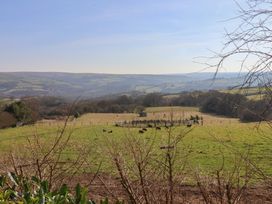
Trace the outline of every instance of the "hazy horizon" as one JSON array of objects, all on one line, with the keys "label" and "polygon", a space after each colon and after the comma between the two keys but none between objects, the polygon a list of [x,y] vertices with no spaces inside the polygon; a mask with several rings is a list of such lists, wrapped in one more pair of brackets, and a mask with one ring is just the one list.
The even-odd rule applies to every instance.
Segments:
[{"label": "hazy horizon", "polygon": [[[17,0],[2,2],[0,9],[2,16],[0,20],[0,72],[6,71],[11,72],[55,72],[88,73],[135,74],[166,74],[199,72],[206,68],[202,65],[195,63],[197,57],[204,56],[211,56],[210,50],[218,51],[221,47],[225,29],[233,29],[233,22],[225,21],[237,15],[237,7],[234,1],[225,0],[221,1],[212,0],[204,1],[188,0],[180,1],[176,0],[168,1],[158,0],[130,2],[122,0],[112,2],[106,1],[95,1],[81,0],[76,2],[63,0],[57,1],[52,0],[40,2],[32,0],[22,1]],[[240,71],[233,62],[225,71]],[[206,70],[210,73],[214,70]]]},{"label": "hazy horizon", "polygon": [[[81,72],[57,71],[4,71],[0,70],[0,73],[55,73],[74,74],[102,74],[109,75],[180,75],[199,74],[215,74],[216,72],[209,71],[189,72],[171,73],[113,73],[107,72],[109,73],[103,72]],[[217,73],[224,74],[239,74],[246,73],[248,72],[230,71],[221,71]]]}]

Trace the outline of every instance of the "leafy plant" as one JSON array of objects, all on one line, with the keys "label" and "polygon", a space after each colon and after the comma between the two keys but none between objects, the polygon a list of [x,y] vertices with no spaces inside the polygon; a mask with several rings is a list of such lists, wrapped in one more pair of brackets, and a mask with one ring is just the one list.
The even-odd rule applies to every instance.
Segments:
[{"label": "leafy plant", "polygon": [[[97,204],[88,198],[88,191],[86,188],[82,187],[78,184],[75,189],[75,195],[72,194],[66,184],[64,184],[58,189],[54,191],[49,191],[49,185],[48,181],[42,181],[35,177],[30,178],[32,179],[21,177],[23,176],[18,176],[14,173],[8,173],[8,176],[0,176],[0,204],[13,204],[17,203],[22,204],[47,204],[45,203],[52,204]],[[100,201],[100,204],[109,204],[109,200],[107,198]],[[123,204],[123,202],[118,201],[114,204]]]}]

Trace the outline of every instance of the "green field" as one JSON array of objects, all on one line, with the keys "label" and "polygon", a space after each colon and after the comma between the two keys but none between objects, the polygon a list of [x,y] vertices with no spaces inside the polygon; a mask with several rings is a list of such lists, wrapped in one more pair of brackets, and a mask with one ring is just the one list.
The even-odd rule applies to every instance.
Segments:
[{"label": "green field", "polygon": [[[242,153],[250,149],[250,159],[269,174],[272,174],[272,162],[271,158],[272,148],[272,135],[271,130],[266,124],[246,123],[241,123],[235,119],[214,116],[202,114],[195,108],[183,107],[168,107],[164,108],[160,107],[156,107],[147,109],[148,114],[147,118],[158,118],[165,114],[167,118],[171,111],[178,117],[185,117],[196,114],[203,116],[204,120],[204,126],[196,125],[190,128],[183,126],[173,128],[172,133],[173,137],[179,134],[190,131],[177,146],[177,160],[182,163],[186,154],[187,164],[188,168],[199,168],[208,171],[213,171],[222,165],[222,155],[224,155],[226,168],[230,168],[233,162],[233,153],[238,152]],[[160,155],[163,151],[159,147],[166,145],[169,130],[165,128],[158,130],[151,128],[143,134],[138,134],[139,128],[129,128],[115,127],[114,122],[125,120],[138,118],[137,114],[87,114],[74,121],[70,121],[66,130],[67,135],[71,133],[71,145],[65,156],[73,159],[76,147],[89,147],[90,150],[89,159],[93,163],[94,167],[91,171],[96,169],[96,166],[102,162],[102,170],[106,172],[113,172],[112,164],[107,153],[108,144],[114,141],[116,147],[125,153],[124,142],[127,137],[136,137],[140,139],[143,145],[148,144],[154,139],[154,148],[156,153]],[[0,143],[1,155],[13,151],[17,152],[26,151],[27,144],[27,140],[37,135],[44,139],[44,144],[51,144],[64,123],[63,121],[43,121],[35,125],[0,130]],[[102,129],[111,130],[113,133],[103,132]]]},{"label": "green field", "polygon": [[264,88],[249,87],[247,88],[238,88],[227,90],[222,90],[221,92],[225,93],[236,94],[240,94],[244,95],[250,100],[260,100],[264,98],[262,97],[264,97],[267,90]]}]

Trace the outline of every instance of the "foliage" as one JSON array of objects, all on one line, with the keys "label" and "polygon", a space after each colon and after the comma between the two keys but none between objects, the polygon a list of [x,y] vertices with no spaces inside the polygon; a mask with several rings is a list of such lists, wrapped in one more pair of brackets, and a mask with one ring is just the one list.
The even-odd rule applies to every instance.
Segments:
[{"label": "foliage", "polygon": [[239,109],[243,108],[244,105],[247,100],[245,96],[238,94],[232,94],[216,92],[214,92],[209,96],[208,96],[204,102],[201,107],[201,111],[211,113],[228,116],[231,117],[238,117],[238,113]]},{"label": "foliage", "polygon": [[148,95],[144,96],[142,104],[146,107],[151,107],[158,106],[162,105],[163,100],[161,99],[163,99],[161,94],[156,93],[152,93],[150,94],[146,94]]},{"label": "foliage", "polygon": [[223,115],[228,117],[232,117],[239,118],[243,122],[257,122],[271,119],[271,114],[272,112],[270,99],[267,97],[261,100],[248,100],[245,96],[238,94],[233,94],[214,92],[210,96],[206,98],[200,108],[201,112],[211,113],[219,115]]},{"label": "foliage", "polygon": [[26,105],[23,101],[16,101],[6,106],[5,111],[13,115],[19,122],[28,123],[33,122],[33,119],[31,113],[32,112],[31,108]]},{"label": "foliage", "polygon": [[[48,181],[42,181],[35,177],[30,178],[32,179],[22,177],[17,175],[13,173],[9,173],[8,176],[0,176],[0,203],[7,203],[14,204],[12,203],[39,204],[47,203],[54,204],[95,204],[95,202],[88,199],[88,192],[86,188],[82,187],[78,184],[75,188],[75,194],[73,195],[69,190],[66,184],[64,184],[58,189],[54,191],[50,191],[48,185],[49,187]],[[107,204],[109,203],[108,199],[99,201],[102,204]],[[116,201],[116,204],[122,204],[123,202]]]}]

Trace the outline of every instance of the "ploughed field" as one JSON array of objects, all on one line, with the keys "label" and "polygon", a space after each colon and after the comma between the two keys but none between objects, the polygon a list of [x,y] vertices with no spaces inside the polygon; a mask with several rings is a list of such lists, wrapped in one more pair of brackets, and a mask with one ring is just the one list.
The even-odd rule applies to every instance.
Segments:
[{"label": "ploughed field", "polygon": [[[167,140],[170,132],[173,137],[180,137],[181,140],[176,147],[176,160],[181,163],[175,167],[177,171],[181,170],[186,162],[186,168],[189,173],[191,169],[199,169],[204,171],[211,172],[221,167],[223,159],[226,168],[231,168],[237,155],[247,154],[257,167],[261,168],[267,173],[272,174],[272,162],[271,158],[272,148],[272,131],[267,124],[247,123],[240,123],[237,119],[221,117],[200,113],[197,108],[185,107],[154,107],[146,109],[147,117],[140,117],[136,114],[114,114],[110,113],[106,114],[94,113],[84,115],[76,119],[70,119],[67,124],[64,135],[71,138],[67,149],[63,152],[63,158],[71,160],[75,159],[80,149],[86,150],[90,164],[89,172],[95,172],[98,168],[105,173],[114,173],[113,163],[108,152],[112,143],[120,152],[126,156],[127,147],[125,141],[130,137],[138,138],[142,145],[148,145],[152,143],[154,147],[154,154],[161,154],[167,146]],[[42,145],[50,147],[53,143],[57,135],[62,129],[64,125],[64,121],[55,121],[41,121],[34,125],[6,129],[0,130],[0,154],[4,155],[12,152],[26,158],[30,155],[30,146],[29,141],[36,137],[42,138]],[[169,128],[161,127],[160,129],[153,127],[141,132],[141,128],[134,128],[116,127],[115,123],[124,121],[137,120],[169,119],[183,119],[190,118],[191,115],[203,117],[203,124],[196,124],[189,127],[185,125]]]}]

